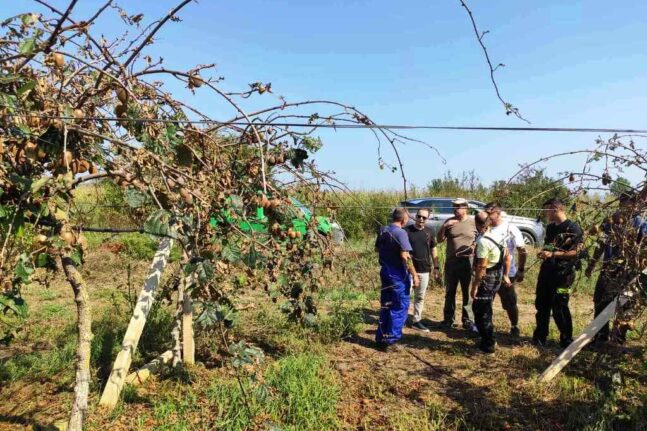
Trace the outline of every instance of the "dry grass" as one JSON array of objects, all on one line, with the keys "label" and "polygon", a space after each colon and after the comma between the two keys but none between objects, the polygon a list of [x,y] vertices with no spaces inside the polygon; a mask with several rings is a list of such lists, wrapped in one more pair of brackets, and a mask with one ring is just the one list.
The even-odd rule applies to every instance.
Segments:
[{"label": "dry grass", "polygon": [[[507,336],[509,322],[498,301],[495,305],[495,323],[499,333],[499,348],[495,355],[480,355],[473,340],[462,330],[434,331],[425,334],[406,328],[402,352],[384,353],[374,349],[373,340],[378,309],[376,260],[369,247],[358,243],[345,245],[320,297],[321,310],[334,310],[334,304],[344,304],[364,315],[357,334],[342,342],[330,342],[331,335],[287,324],[276,307],[260,292],[253,291],[239,299],[239,304],[257,304],[246,309],[234,335],[262,347],[267,360],[255,370],[261,382],[268,380],[269,399],[257,384],[245,377],[253,409],[251,416],[244,406],[234,374],[224,357],[196,367],[187,374],[193,383],[171,378],[153,379],[142,387],[127,389],[123,403],[110,415],[96,409],[101,378],[128,319],[128,287],[126,266],[132,264],[131,288],[140,289],[147,265],[97,249],[89,256],[85,268],[94,306],[95,330],[102,345],[94,347],[95,383],[92,388],[89,429],[185,430],[196,429],[265,429],[274,422],[284,429],[297,429],[325,417],[326,429],[456,430],[461,429],[644,429],[645,412],[641,410],[646,398],[644,343],[634,340],[625,351],[615,350],[606,355],[584,350],[550,385],[538,385],[535,379],[560,351],[555,345],[539,351],[528,343],[534,324],[534,275],[519,287],[522,338],[516,341]],[[74,347],[74,309],[69,288],[59,277],[47,288],[35,284],[24,291],[31,306],[31,317],[17,342],[9,349],[0,350],[0,429],[41,429],[65,417],[72,399]],[[314,390],[321,381],[305,379],[301,357],[326,369],[326,386],[335,397],[336,420],[330,419],[328,397]],[[577,333],[592,317],[592,301],[586,288],[576,292],[571,301]],[[429,289],[425,315],[431,326],[441,318],[443,295],[440,285]],[[291,417],[277,400],[291,396],[298,409]],[[608,369],[620,370],[621,384],[610,384]],[[309,376],[322,376],[321,371],[311,370]],[[306,406],[313,393],[319,398]],[[280,374],[281,380],[270,380]]]}]

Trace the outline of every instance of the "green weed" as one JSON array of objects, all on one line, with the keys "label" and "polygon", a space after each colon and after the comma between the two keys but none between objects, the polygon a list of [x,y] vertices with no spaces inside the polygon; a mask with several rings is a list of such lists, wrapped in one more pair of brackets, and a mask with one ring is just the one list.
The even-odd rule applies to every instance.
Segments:
[{"label": "green weed", "polygon": [[440,431],[463,430],[469,429],[466,422],[462,416],[454,417],[450,416],[445,407],[436,403],[430,403],[414,413],[407,414],[395,415],[391,418],[391,422],[393,430],[404,431],[416,430],[425,431]]},{"label": "green weed", "polygon": [[346,305],[339,303],[334,303],[331,310],[318,324],[317,332],[321,341],[326,344],[336,342],[356,335],[360,329],[364,319],[362,310],[360,308]]},{"label": "green weed", "polygon": [[340,391],[332,373],[327,367],[326,362],[323,356],[307,354],[287,356],[269,367],[266,377],[267,384],[277,392],[270,404],[270,410],[276,418],[286,425],[285,429],[302,430],[309,430],[332,429],[338,426],[336,415],[336,406]]}]

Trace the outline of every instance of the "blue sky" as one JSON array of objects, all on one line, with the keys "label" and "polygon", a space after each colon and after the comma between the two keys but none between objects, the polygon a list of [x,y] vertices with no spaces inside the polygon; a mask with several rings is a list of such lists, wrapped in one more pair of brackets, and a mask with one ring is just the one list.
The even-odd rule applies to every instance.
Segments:
[{"label": "blue sky", "polygon": [[[148,53],[165,57],[167,66],[185,70],[198,63],[218,63],[216,75],[226,77],[223,87],[229,90],[243,89],[253,81],[272,82],[273,91],[291,101],[323,98],[345,102],[366,112],[379,124],[480,125],[523,126],[521,120],[506,116],[491,86],[485,61],[468,19],[458,0],[397,2],[377,0],[338,0],[319,2],[290,0],[233,2],[204,0],[188,5],[180,15],[183,21],[166,26]],[[521,110],[534,126],[646,128],[643,111],[647,97],[647,34],[644,30],[647,3],[636,1],[610,2],[597,0],[492,1],[476,0],[469,2],[481,30],[491,30],[484,38],[493,61],[507,64],[496,73],[503,96]],[[434,153],[414,143],[401,148],[406,174],[412,182],[420,186],[450,170],[455,173],[474,169],[485,183],[506,178],[516,172],[519,163],[530,162],[548,154],[591,146],[597,134],[540,134],[501,132],[447,132],[413,131],[407,134],[436,146],[448,162],[444,165]],[[399,188],[399,175],[378,169],[375,143],[369,131],[321,131],[325,146],[316,158],[321,168],[334,170],[339,178],[355,188]],[[218,118],[228,118],[232,113],[207,92],[199,91],[194,97],[179,87],[173,87],[179,95]],[[131,14],[143,12],[147,21],[165,14],[175,3],[163,0],[152,2],[140,0],[121,2]],[[547,164],[549,171],[581,170],[582,158],[573,158]],[[3,6],[3,16],[39,8],[33,2],[22,0]],[[75,13],[76,18],[87,17],[101,1],[82,0]],[[108,37],[120,23],[113,13],[97,25]],[[269,94],[247,104],[248,108],[276,103]],[[629,172],[625,174],[635,183],[642,178]],[[58,0],[61,9],[68,2]]]}]

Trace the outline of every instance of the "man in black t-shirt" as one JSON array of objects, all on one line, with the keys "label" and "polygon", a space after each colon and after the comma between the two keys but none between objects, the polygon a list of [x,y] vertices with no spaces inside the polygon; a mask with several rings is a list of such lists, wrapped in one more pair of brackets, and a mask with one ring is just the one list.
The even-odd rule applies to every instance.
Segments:
[{"label": "man in black t-shirt", "polygon": [[575,266],[583,241],[583,232],[577,223],[567,219],[564,208],[564,204],[558,199],[551,199],[542,205],[546,216],[550,223],[547,227],[543,250],[537,256],[543,260],[538,276],[535,303],[536,311],[536,328],[533,335],[533,345],[545,345],[548,334],[551,311],[556,324],[560,332],[560,346],[567,347],[572,341],[572,321],[568,304],[571,292],[570,287],[575,278]]},{"label": "man in black t-shirt", "polygon": [[416,272],[418,273],[420,279],[420,283],[418,287],[414,288],[414,310],[412,322],[412,328],[426,332],[430,330],[421,323],[423,308],[424,310],[424,299],[431,274],[435,280],[439,280],[439,269],[435,238],[431,229],[425,226],[425,224],[430,214],[428,209],[422,208],[418,210],[414,224],[410,225],[405,228],[408,234],[412,250],[411,254]]}]

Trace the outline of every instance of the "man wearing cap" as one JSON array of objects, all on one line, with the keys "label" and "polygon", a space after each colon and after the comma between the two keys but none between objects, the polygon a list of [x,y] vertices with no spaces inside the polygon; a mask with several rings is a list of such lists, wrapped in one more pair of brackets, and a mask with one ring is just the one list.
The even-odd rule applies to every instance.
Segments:
[{"label": "man wearing cap", "polygon": [[392,215],[392,224],[381,229],[375,243],[375,248],[379,255],[381,286],[379,323],[376,334],[376,341],[379,347],[387,350],[401,338],[403,327],[407,320],[410,296],[411,283],[416,289],[419,284],[419,278],[414,267],[410,254],[412,249],[407,232],[403,228],[409,220],[408,211],[403,208],[396,208]]},{"label": "man wearing cap", "polygon": [[448,328],[453,326],[454,322],[456,303],[456,292],[459,282],[461,286],[462,300],[462,314],[461,319],[464,328],[476,331],[473,321],[470,293],[471,270],[473,250],[476,235],[475,221],[468,216],[468,201],[462,198],[452,201],[454,216],[447,220],[440,229],[437,236],[437,242],[441,243],[447,239],[446,260],[444,269],[445,277],[445,289],[444,318],[440,326]]},{"label": "man wearing cap", "polygon": [[[527,254],[523,237],[520,230],[514,225],[504,220],[503,217],[504,213],[501,206],[498,202],[491,202],[485,205],[485,210],[489,217],[490,227],[489,235],[493,238],[501,245],[505,245],[511,258],[510,268],[508,274],[512,282],[507,285],[502,285],[498,292],[502,306],[507,313],[511,323],[511,329],[510,334],[515,337],[520,336],[520,331],[518,327],[519,315],[515,286],[515,282],[521,282],[524,278],[526,260]],[[517,253],[517,259],[515,259],[515,249]]]}]

